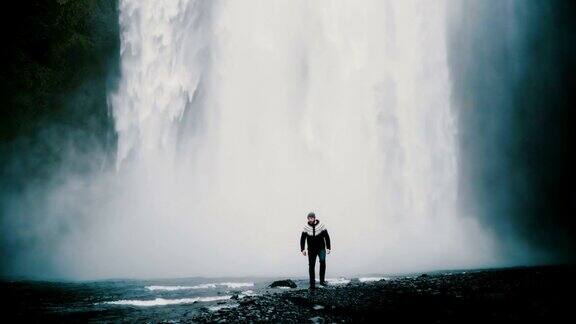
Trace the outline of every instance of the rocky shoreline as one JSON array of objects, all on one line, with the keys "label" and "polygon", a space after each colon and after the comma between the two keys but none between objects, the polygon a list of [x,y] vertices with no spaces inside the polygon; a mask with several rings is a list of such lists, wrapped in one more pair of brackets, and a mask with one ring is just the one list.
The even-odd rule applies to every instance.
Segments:
[{"label": "rocky shoreline", "polygon": [[287,322],[300,323],[307,322],[322,323],[355,322],[409,322],[416,321],[424,323],[449,323],[538,322],[559,320],[568,314],[572,298],[567,296],[575,291],[574,266],[517,268],[500,270],[466,271],[451,273],[431,273],[365,283],[354,281],[344,285],[335,285],[310,291],[304,287],[265,293],[257,296],[248,296],[238,300],[234,306],[224,305],[217,311],[204,310],[192,319],[193,322],[207,323],[212,322]]}]

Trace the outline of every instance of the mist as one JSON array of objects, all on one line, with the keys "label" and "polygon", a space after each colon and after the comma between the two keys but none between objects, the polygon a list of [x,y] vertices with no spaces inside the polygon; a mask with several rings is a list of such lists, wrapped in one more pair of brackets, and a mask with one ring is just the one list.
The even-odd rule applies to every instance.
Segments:
[{"label": "mist", "polygon": [[474,211],[484,228],[489,228],[500,239],[499,250],[507,259],[519,262],[553,263],[574,261],[576,192],[573,185],[575,180],[574,163],[574,97],[576,62],[574,4],[563,1],[540,2],[534,1],[464,1],[450,7],[449,38],[449,57],[453,89],[453,102],[458,108],[460,155],[462,159],[460,164],[461,202],[465,210]]},{"label": "mist", "polygon": [[[564,232],[562,242],[536,241],[529,237],[554,237],[563,218],[556,216],[542,232],[537,226],[525,227],[527,205],[518,200],[517,192],[529,192],[528,200],[540,198],[541,187],[510,170],[510,144],[521,132],[513,128],[517,80],[531,66],[525,40],[539,28],[528,18],[540,14],[541,8],[509,1],[477,6],[467,3],[412,1],[315,2],[305,1],[119,1],[120,72],[116,85],[106,92],[110,126],[114,129],[115,146],[105,148],[86,138],[81,155],[61,137],[43,139],[62,148],[62,160],[44,180],[28,181],[21,191],[2,191],[3,274],[9,276],[78,279],[214,276],[306,276],[307,259],[301,256],[297,242],[308,212],[312,211],[326,224],[334,248],[328,259],[328,277],[368,274],[521,265],[565,260],[566,252],[552,252],[569,245],[571,232]],[[510,33],[485,32],[482,28],[499,24]],[[509,51],[521,54],[503,63],[497,61]],[[485,179],[499,179],[500,183],[486,187]],[[505,70],[491,71],[493,65],[504,64]],[[491,111],[472,109],[489,104]],[[522,171],[522,159],[514,160]],[[545,219],[539,214],[529,219]]]}]

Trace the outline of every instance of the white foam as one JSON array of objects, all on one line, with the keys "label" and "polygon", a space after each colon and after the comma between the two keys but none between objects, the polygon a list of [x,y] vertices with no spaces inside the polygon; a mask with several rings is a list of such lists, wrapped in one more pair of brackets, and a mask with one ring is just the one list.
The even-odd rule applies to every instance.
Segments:
[{"label": "white foam", "polygon": [[172,291],[183,290],[204,289],[213,289],[218,287],[216,286],[225,286],[229,288],[233,288],[250,287],[254,286],[254,282],[224,282],[220,283],[208,283],[191,286],[164,286],[158,285],[146,286],[145,288],[151,291]]},{"label": "white foam", "polygon": [[208,302],[213,301],[226,300],[232,297],[228,295],[223,296],[218,296],[198,297],[190,298],[170,299],[158,298],[151,300],[123,300],[104,302],[105,304],[122,305],[137,306],[141,307],[162,306],[180,304],[188,304],[198,302]]},{"label": "white foam", "polygon": [[337,285],[342,284],[346,284],[350,282],[350,279],[342,278],[330,278],[325,280],[331,284],[335,284]]},{"label": "white foam", "polygon": [[222,296],[213,296],[203,297],[199,297],[199,301],[204,302],[214,301],[225,300],[229,299],[233,296],[229,295],[224,295]]},{"label": "white foam", "polygon": [[246,290],[239,294],[239,296],[238,296],[240,299],[244,297],[251,296],[255,296],[259,294],[257,294],[252,290]]},{"label": "white foam", "polygon": [[222,305],[217,305],[208,307],[209,310],[212,311],[217,311],[221,309],[229,308],[233,308],[238,306],[238,304],[224,304]]},{"label": "white foam", "polygon": [[[350,282],[350,279],[347,279],[342,277],[340,278],[327,278],[326,281],[331,284],[337,285],[342,284],[346,284]],[[315,279],[316,282],[319,282],[319,279]]]},{"label": "white foam", "polygon": [[382,280],[388,280],[388,278],[382,277],[363,277],[358,279],[360,280],[358,281],[363,282],[370,282]]},{"label": "white foam", "polygon": [[223,283],[219,283],[219,285],[223,285],[228,287],[231,288],[249,287],[253,287],[255,283],[251,282],[225,282]]},{"label": "white foam", "polygon": [[201,289],[216,288],[216,284],[210,283],[206,283],[208,284],[203,284],[192,286],[146,286],[146,289],[153,291],[159,290],[164,291],[171,291],[184,290],[197,289]]}]

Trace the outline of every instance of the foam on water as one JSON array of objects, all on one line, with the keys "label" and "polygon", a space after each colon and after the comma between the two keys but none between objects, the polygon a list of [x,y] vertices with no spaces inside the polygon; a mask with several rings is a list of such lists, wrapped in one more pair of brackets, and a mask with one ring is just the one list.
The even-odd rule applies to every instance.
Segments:
[{"label": "foam on water", "polygon": [[248,296],[254,296],[259,295],[252,290],[246,290],[244,291],[239,294],[239,298],[241,299]]},{"label": "foam on water", "polygon": [[221,283],[208,283],[191,286],[179,286],[181,285],[172,286],[154,285],[144,287],[148,290],[153,291],[174,291],[182,290],[205,289],[213,289],[218,287],[216,286],[223,286],[231,288],[254,287],[254,282],[223,282]]},{"label": "foam on water", "polygon": [[358,279],[361,282],[370,282],[382,280],[389,280],[389,278],[383,277],[362,277]]},{"label": "foam on water", "polygon": [[331,284],[346,284],[350,282],[350,279],[342,278],[330,278],[325,280]]},{"label": "foam on water", "polygon": [[[342,278],[327,278],[326,281],[331,284],[337,285],[342,284],[346,284],[350,282],[350,279]],[[321,281],[317,278],[314,280],[317,282]]]},{"label": "foam on water", "polygon": [[239,304],[223,304],[221,305],[210,306],[207,308],[211,311],[217,311],[226,308],[233,308],[239,306]]},{"label": "foam on water", "polygon": [[151,300],[120,300],[114,301],[104,302],[104,304],[120,305],[125,305],[142,307],[161,306],[181,304],[189,304],[197,302],[207,302],[225,300],[229,299],[233,296],[226,295],[222,296],[218,296],[198,297],[188,298],[170,299],[158,298]]},{"label": "foam on water", "polygon": [[159,290],[162,291],[175,291],[180,290],[199,289],[203,289],[216,288],[216,284],[200,284],[202,285],[190,286],[146,286],[146,289],[153,291]]},{"label": "foam on water", "polygon": [[240,283],[232,282],[225,282],[223,283],[219,283],[219,285],[227,286],[229,288],[234,288],[249,287],[253,287],[255,283],[251,282],[238,282]]}]

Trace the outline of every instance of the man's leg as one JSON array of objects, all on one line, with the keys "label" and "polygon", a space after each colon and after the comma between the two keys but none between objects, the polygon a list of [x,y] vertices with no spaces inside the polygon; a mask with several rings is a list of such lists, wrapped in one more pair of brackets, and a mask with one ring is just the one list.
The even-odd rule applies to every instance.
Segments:
[{"label": "man's leg", "polygon": [[315,288],[315,267],[316,257],[318,253],[318,251],[308,249],[309,269],[310,288],[311,287]]},{"label": "man's leg", "polygon": [[320,279],[320,283],[325,283],[325,278],[326,264],[325,259],[326,261],[326,251],[325,249],[321,249],[318,254],[319,258],[320,266],[320,273],[319,275]]}]

